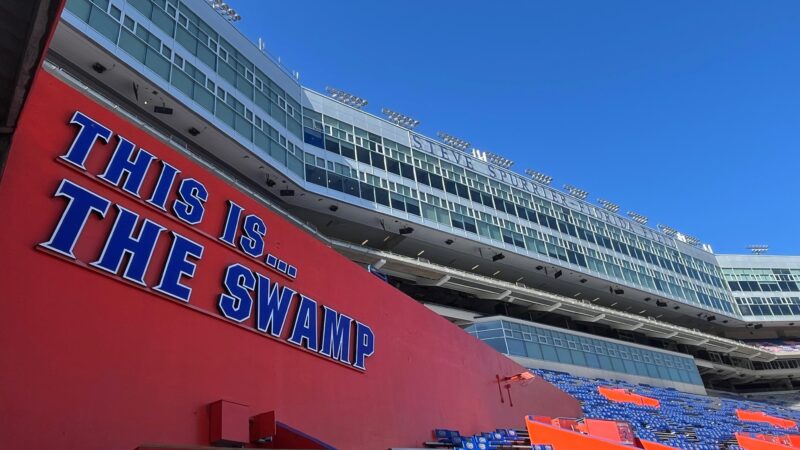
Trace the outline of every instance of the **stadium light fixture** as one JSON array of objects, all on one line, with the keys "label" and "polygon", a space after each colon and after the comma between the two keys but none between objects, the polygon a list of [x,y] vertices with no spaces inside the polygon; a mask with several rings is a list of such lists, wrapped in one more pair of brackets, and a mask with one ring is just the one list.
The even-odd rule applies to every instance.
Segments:
[{"label": "stadium light fixture", "polygon": [[689,235],[684,235],[685,241],[691,245],[696,246],[702,244],[702,242],[697,238],[693,236]]},{"label": "stadium light fixture", "polygon": [[399,126],[410,130],[413,129],[420,124],[420,121],[412,118],[408,116],[402,114],[391,110],[387,108],[382,108],[382,113],[392,122]]},{"label": "stadium light fixture", "polygon": [[564,189],[568,191],[569,194],[581,200],[585,200],[589,194],[588,192],[569,184],[565,184]]},{"label": "stadium light fixture", "polygon": [[674,237],[681,233],[676,230],[666,225],[660,224],[656,226],[666,235]]},{"label": "stadium light fixture", "polygon": [[552,181],[552,177],[539,172],[535,171],[531,169],[526,169],[525,174],[531,177],[535,181],[542,184],[546,185],[550,185]]},{"label": "stadium light fixture", "polygon": [[506,158],[491,152],[487,151],[482,152],[486,155],[487,161],[500,167],[504,169],[509,169],[515,162]]},{"label": "stadium light fixture", "polygon": [[642,225],[646,225],[649,219],[647,217],[632,211],[628,211],[627,214],[632,220]]},{"label": "stadium light fixture", "polygon": [[437,135],[442,141],[451,146],[462,151],[465,151],[471,147],[471,144],[467,141],[448,134],[438,130]]},{"label": "stadium light fixture", "polygon": [[232,22],[236,22],[241,20],[241,16],[232,8],[226,3],[219,0],[207,0],[210,6],[227,20]]},{"label": "stadium light fixture", "polygon": [[361,109],[368,104],[367,100],[362,98],[338,89],[331,87],[326,87],[325,90],[330,96],[332,98],[357,109]]},{"label": "stadium light fixture", "polygon": [[751,251],[752,254],[757,255],[761,255],[765,253],[769,250],[769,246],[767,245],[748,245],[746,248]]},{"label": "stadium light fixture", "polygon": [[597,201],[603,208],[613,213],[618,213],[620,209],[620,206],[612,202],[599,198],[598,197]]}]

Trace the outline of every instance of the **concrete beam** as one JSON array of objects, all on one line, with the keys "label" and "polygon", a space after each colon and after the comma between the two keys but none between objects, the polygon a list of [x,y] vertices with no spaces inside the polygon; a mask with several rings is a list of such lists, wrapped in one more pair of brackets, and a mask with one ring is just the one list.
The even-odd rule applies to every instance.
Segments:
[{"label": "concrete beam", "polygon": [[487,298],[497,300],[502,300],[509,296],[510,295],[512,291],[510,290],[505,290],[505,291],[498,293],[498,294],[487,297]]},{"label": "concrete beam", "polygon": [[437,280],[430,280],[420,281],[422,280],[417,281],[417,284],[425,286],[434,286],[439,287],[443,285],[451,279],[451,275],[445,275],[443,276]]},{"label": "concrete beam", "polygon": [[552,305],[548,306],[540,305],[532,305],[528,308],[535,310],[547,312],[551,312],[561,307],[564,304],[561,302],[557,302]]},{"label": "concrete beam", "polygon": [[595,323],[605,318],[606,316],[606,314],[604,313],[585,320],[587,322]]}]

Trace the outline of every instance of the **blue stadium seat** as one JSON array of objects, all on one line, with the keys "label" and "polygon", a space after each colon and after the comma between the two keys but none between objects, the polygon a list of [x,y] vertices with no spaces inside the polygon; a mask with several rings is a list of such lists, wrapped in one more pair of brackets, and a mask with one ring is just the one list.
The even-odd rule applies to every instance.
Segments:
[{"label": "blue stadium seat", "polygon": [[[534,373],[578,399],[581,403],[585,416],[589,418],[626,421],[631,424],[637,437],[688,450],[718,450],[724,446],[730,449],[735,448],[735,432],[781,435],[793,432],[764,423],[738,421],[736,409],[754,410],[800,422],[800,412],[762,403],[736,399],[724,399],[685,393],[672,388],[664,388],[641,384],[633,384],[618,380],[594,379],[579,377],[561,372],[532,369]],[[657,399],[661,405],[659,409],[630,403],[618,403],[608,400],[597,391],[598,386],[626,389],[637,394]]]}]

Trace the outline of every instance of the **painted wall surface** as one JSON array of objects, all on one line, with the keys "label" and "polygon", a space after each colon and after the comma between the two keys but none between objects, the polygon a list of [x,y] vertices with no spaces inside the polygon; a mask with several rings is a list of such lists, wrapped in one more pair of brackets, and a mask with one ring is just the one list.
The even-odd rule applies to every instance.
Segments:
[{"label": "painted wall surface", "polygon": [[[468,433],[522,425],[526,414],[573,417],[582,415],[577,401],[540,379],[512,386],[513,406],[500,402],[496,378],[519,373],[523,368],[349,261],[253,199],[118,116],[49,75],[42,72],[25,107],[0,188],[0,283],[4,290],[0,302],[0,437],[3,448],[130,449],[144,443],[204,445],[208,443],[208,403],[223,399],[249,406],[252,415],[275,409],[279,421],[340,449],[418,446],[438,426]],[[374,337],[374,354],[364,357],[364,369],[317,354],[323,337],[314,346],[306,337],[298,345],[288,342],[301,296],[294,296],[289,318],[279,338],[256,329],[256,307],[239,323],[223,316],[219,307],[227,267],[238,264],[316,301],[320,332],[324,305],[369,327]],[[124,257],[116,274],[95,267],[114,223],[126,209],[135,215],[140,233],[145,218],[162,227],[141,284],[123,279],[122,272],[136,264]],[[104,216],[91,213],[74,247],[75,259],[45,249],[68,205],[69,196],[54,196],[65,185],[81,187],[111,202]],[[100,178],[120,141],[119,135],[155,156],[140,189],[141,199]],[[241,226],[232,247],[220,241],[230,200],[265,221],[264,247],[255,258],[242,251]],[[177,281],[192,290],[188,303],[157,291],[177,234],[203,247],[201,258],[186,257],[189,265],[172,264],[193,276],[178,274]],[[108,143],[95,142],[83,170],[63,159],[80,129],[69,121],[78,110],[113,131]],[[189,177],[200,181],[208,193],[198,225],[187,224],[175,214],[176,186]],[[163,167],[162,160],[179,169],[163,212],[149,202]],[[295,279],[279,273],[263,262],[270,253],[298,268]],[[339,358],[352,361],[356,327],[351,327],[350,351]],[[228,302],[228,310],[241,312],[242,302]],[[136,279],[134,267],[127,278]],[[256,293],[247,291],[256,304]],[[310,308],[303,313],[313,320]]]}]

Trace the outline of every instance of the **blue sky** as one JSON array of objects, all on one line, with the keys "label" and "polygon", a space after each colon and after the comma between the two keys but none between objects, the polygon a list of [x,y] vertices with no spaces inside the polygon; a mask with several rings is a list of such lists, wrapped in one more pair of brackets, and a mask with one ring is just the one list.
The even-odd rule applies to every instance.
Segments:
[{"label": "blue sky", "polygon": [[800,243],[795,230],[800,228],[800,169],[800,2],[795,0],[615,1],[380,1],[230,0],[231,5],[244,17],[236,26],[252,39],[264,38],[267,51],[301,74],[301,83],[319,91],[331,85],[370,100],[366,110],[377,114],[385,106],[421,120],[418,130],[432,137],[440,129],[516,161],[514,168],[520,172],[529,167],[554,177],[553,185],[573,184],[590,192],[590,199],[605,198],[651,218],[650,224],[664,223],[711,244],[717,253],[742,253],[747,244],[770,244],[771,254],[800,254]]}]

